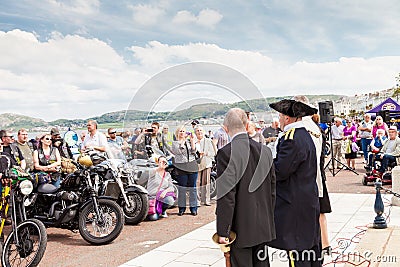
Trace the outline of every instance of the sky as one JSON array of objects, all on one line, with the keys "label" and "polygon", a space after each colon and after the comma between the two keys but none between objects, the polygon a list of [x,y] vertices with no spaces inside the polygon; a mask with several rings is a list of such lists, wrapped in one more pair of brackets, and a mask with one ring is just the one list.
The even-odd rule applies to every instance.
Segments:
[{"label": "sky", "polygon": [[[247,99],[260,95],[265,97],[304,94],[335,94],[352,95],[372,92],[397,86],[395,77],[400,73],[400,1],[342,0],[256,0],[252,1],[226,0],[211,1],[171,0],[139,1],[122,0],[118,1],[104,0],[2,0],[0,6],[0,113],[16,113],[50,121],[61,118],[80,119],[101,115],[108,112],[139,108],[160,111],[175,110],[199,102],[215,102],[224,103]],[[247,84],[239,82],[247,79],[259,92],[255,94],[247,93]],[[242,87],[236,92],[229,87],[237,81]],[[165,74],[174,75],[174,83],[169,82],[171,77]],[[211,66],[207,71],[203,66]]]}]

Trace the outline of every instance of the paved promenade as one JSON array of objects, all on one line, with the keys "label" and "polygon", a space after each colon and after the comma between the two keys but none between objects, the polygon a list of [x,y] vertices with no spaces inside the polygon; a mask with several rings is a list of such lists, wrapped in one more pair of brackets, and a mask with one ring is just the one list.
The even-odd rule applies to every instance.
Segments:
[{"label": "paved promenade", "polygon": [[[388,225],[387,229],[380,230],[371,228],[375,215],[374,208],[375,194],[357,194],[331,193],[330,195],[333,213],[327,215],[329,234],[333,251],[332,257],[325,260],[324,266],[365,266],[388,267],[400,266],[400,207],[389,207],[391,195],[383,195]],[[224,257],[218,246],[211,241],[211,237],[215,232],[215,221],[214,221],[174,240],[150,251],[125,263],[120,267],[155,267],[159,266],[172,267],[203,267],[207,266],[216,267],[225,267]],[[284,252],[269,248],[271,266],[275,267],[288,266],[287,258]],[[152,246],[151,239],[147,245]]]}]

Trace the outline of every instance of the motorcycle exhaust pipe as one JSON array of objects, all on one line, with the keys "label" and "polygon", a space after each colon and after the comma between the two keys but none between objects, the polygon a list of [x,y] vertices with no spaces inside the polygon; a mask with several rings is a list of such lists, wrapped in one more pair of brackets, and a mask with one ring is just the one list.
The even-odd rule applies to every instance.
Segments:
[{"label": "motorcycle exhaust pipe", "polygon": [[230,245],[235,241],[236,237],[236,233],[232,231],[230,231],[229,238],[229,240],[227,244],[220,244],[219,241],[219,237],[220,237],[216,232],[212,237],[213,242],[219,245],[221,250],[224,254],[226,267],[231,267],[230,254]]}]

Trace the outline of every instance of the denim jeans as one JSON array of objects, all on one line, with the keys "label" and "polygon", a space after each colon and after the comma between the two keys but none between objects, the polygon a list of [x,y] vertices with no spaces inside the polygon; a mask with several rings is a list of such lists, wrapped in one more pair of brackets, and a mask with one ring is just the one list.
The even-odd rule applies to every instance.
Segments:
[{"label": "denim jeans", "polygon": [[364,160],[367,161],[368,157],[368,147],[370,144],[372,140],[373,139],[361,138],[361,145],[364,157]]},{"label": "denim jeans", "polygon": [[396,160],[396,158],[394,156],[386,154],[384,154],[382,161],[381,167],[379,171],[380,172],[382,173],[386,171],[384,170],[387,170],[388,164],[391,162],[395,162]]},{"label": "denim jeans", "polygon": [[193,212],[197,211],[197,192],[196,185],[198,173],[189,173],[185,174],[179,175],[175,178],[178,182],[178,202],[179,212],[184,212],[186,209],[186,192],[188,189],[189,193],[189,199],[190,211]]}]

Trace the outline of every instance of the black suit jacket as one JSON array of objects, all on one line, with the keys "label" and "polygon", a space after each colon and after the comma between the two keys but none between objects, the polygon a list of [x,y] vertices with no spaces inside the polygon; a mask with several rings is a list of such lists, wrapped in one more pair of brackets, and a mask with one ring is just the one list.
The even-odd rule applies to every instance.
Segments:
[{"label": "black suit jacket", "polygon": [[217,219],[217,231],[218,235],[225,237],[229,236],[229,230],[236,232],[237,236],[235,247],[251,247],[271,240],[275,238],[275,229],[273,212],[275,203],[275,174],[271,150],[265,146],[251,139],[245,132],[234,137],[231,142],[219,150],[216,157],[217,163],[217,207],[216,211]]}]

